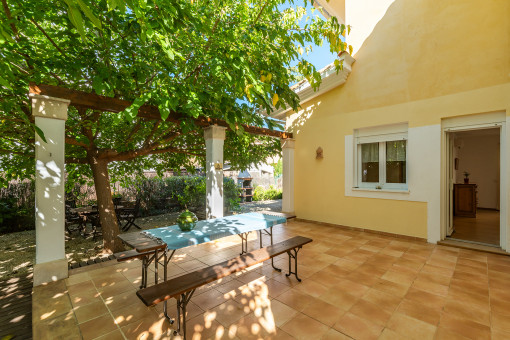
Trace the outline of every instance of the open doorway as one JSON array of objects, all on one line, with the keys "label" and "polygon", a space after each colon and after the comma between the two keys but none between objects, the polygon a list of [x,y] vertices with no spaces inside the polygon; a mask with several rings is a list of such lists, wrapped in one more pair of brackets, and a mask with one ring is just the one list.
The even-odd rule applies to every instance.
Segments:
[{"label": "open doorway", "polygon": [[449,165],[449,201],[450,227],[448,231],[449,238],[457,240],[499,247],[500,243],[500,127],[462,131],[449,132],[448,137],[450,158]]}]

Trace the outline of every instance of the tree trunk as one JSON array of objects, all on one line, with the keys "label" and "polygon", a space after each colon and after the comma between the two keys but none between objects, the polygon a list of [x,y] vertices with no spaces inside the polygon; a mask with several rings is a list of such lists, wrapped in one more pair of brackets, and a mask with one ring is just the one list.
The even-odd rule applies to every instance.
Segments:
[{"label": "tree trunk", "polygon": [[112,198],[110,182],[107,165],[109,165],[107,161],[98,159],[97,155],[88,154],[88,158],[93,174],[95,188],[100,221],[102,230],[104,246],[104,250],[109,253],[123,251],[123,246],[121,240],[117,237],[119,234],[119,227]]}]

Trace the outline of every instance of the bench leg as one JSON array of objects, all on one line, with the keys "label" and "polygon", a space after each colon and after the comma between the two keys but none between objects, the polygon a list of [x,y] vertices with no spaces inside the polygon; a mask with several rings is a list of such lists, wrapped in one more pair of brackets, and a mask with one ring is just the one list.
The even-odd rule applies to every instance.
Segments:
[{"label": "bench leg", "polygon": [[187,305],[191,299],[192,296],[195,291],[195,289],[194,289],[186,293],[182,294],[181,294],[180,298],[177,299],[177,330],[174,331],[174,335],[177,335],[181,330],[181,313],[182,315],[182,325],[183,339],[185,340],[186,338],[186,309]]},{"label": "bench leg", "polygon": [[[270,237],[271,245],[273,245],[273,227],[271,226],[268,231],[267,229],[259,230],[259,238],[260,248],[264,247],[263,246],[262,242],[262,238],[263,232],[267,235],[271,236]],[[280,272],[283,271],[279,268],[275,267],[274,262],[274,258],[271,258],[271,264],[274,270]]]},{"label": "bench leg", "polygon": [[143,256],[142,259],[142,281],[140,287],[140,289],[146,288],[147,284],[147,266],[148,268],[147,260],[147,256]]},{"label": "bench leg", "polygon": [[[296,278],[300,283],[301,281],[301,280],[298,276],[298,270],[297,259],[298,253],[301,248],[302,247],[297,247],[299,248],[290,249],[292,250],[287,251],[289,258],[289,273],[285,275],[288,277],[292,274],[294,274]],[[294,271],[291,270],[291,260],[294,259]]]}]

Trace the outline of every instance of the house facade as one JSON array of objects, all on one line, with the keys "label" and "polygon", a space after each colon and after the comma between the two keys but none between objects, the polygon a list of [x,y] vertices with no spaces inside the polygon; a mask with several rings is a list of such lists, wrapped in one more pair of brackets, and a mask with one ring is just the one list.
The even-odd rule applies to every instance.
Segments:
[{"label": "house facade", "polygon": [[[432,0],[320,0],[326,16],[335,15],[340,22],[353,26],[347,42],[354,47],[354,56],[344,55],[344,72],[327,74],[321,89],[315,93],[301,83],[296,90],[302,99],[300,112],[276,111],[275,118],[285,118],[288,131],[293,132],[295,140],[294,159],[293,208],[297,218],[418,238],[433,243],[459,234],[461,209],[472,209],[480,211],[474,221],[486,211],[496,211],[497,239],[492,244],[510,251],[509,185],[510,178],[510,2],[506,0],[455,0],[439,2]],[[463,172],[471,173],[472,196],[462,196]]]}]

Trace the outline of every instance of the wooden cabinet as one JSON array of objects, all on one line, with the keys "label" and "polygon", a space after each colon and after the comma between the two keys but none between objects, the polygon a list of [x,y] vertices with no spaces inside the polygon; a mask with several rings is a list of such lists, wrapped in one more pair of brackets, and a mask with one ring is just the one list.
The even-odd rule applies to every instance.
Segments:
[{"label": "wooden cabinet", "polygon": [[477,191],[476,188],[477,188],[476,184],[454,184],[454,215],[461,217],[476,217],[477,199],[476,195]]}]

